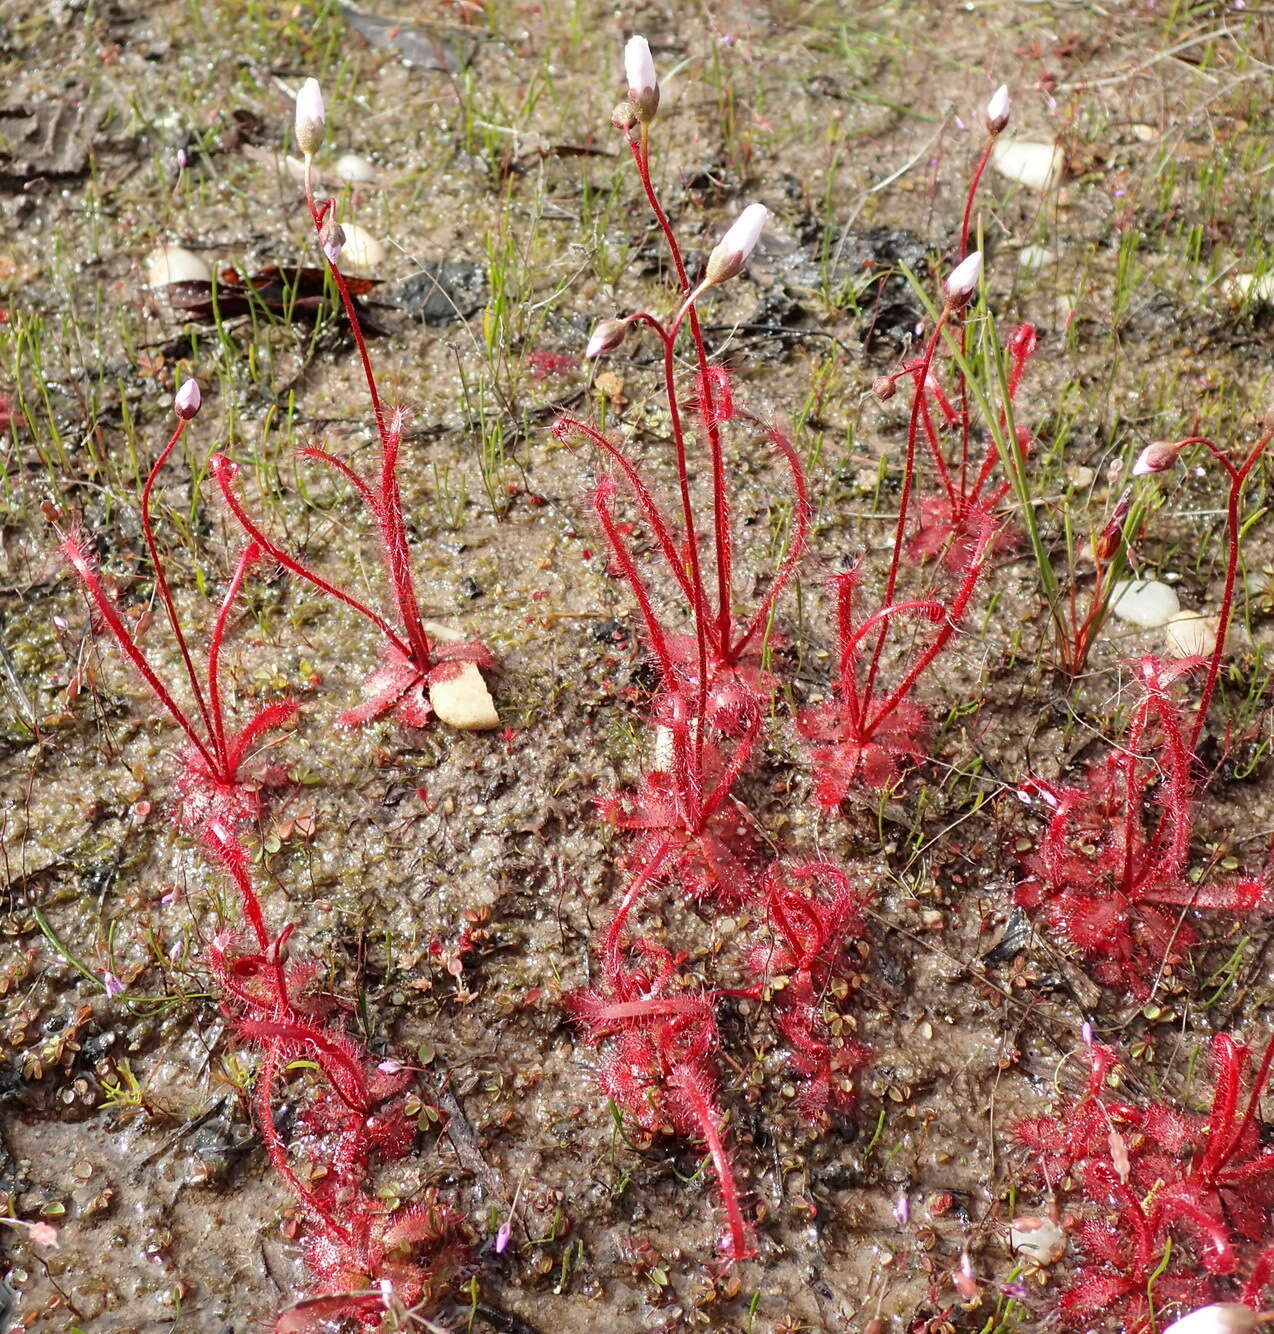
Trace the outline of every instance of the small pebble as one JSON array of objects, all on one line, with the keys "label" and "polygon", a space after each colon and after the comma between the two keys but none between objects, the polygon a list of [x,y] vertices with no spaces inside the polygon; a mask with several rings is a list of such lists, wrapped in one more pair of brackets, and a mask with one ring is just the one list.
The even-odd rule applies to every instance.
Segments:
[{"label": "small pebble", "polygon": [[1045,247],[1030,245],[1022,248],[1018,255],[1018,265],[1023,272],[1032,273],[1039,271],[1047,264],[1054,262],[1057,258],[1055,252]]},{"label": "small pebble", "polygon": [[384,246],[364,228],[354,223],[342,222],[341,227],[345,237],[345,242],[340,255],[339,264],[342,272],[350,276],[372,277],[385,261],[387,253]]},{"label": "small pebble", "polygon": [[1065,1233],[1059,1224],[1046,1218],[1037,1216],[1021,1216],[1010,1222],[1010,1249],[1016,1254],[1021,1254],[1041,1265],[1054,1263],[1065,1255],[1067,1248]]},{"label": "small pebble", "polygon": [[1199,656],[1208,657],[1216,648],[1218,624],[1217,619],[1189,610],[1181,610],[1169,619],[1164,626],[1165,645],[1169,653],[1176,658]]},{"label": "small pebble", "polygon": [[348,183],[374,183],[377,178],[376,170],[372,163],[358,154],[348,153],[338,158],[332,170],[337,178]]},{"label": "small pebble", "polygon": [[1145,629],[1155,629],[1163,626],[1181,610],[1176,592],[1169,585],[1157,580],[1121,580],[1116,585],[1110,601],[1110,610],[1118,619]]},{"label": "small pebble", "polygon": [[1060,147],[1051,143],[1004,139],[997,139],[992,149],[991,164],[1001,174],[1031,189],[1045,192],[1057,185],[1061,178],[1065,155]]},{"label": "small pebble", "polygon": [[199,256],[181,246],[173,245],[162,245],[151,251],[144,260],[147,286],[157,287],[179,282],[198,281],[211,282],[212,274],[209,265]]}]

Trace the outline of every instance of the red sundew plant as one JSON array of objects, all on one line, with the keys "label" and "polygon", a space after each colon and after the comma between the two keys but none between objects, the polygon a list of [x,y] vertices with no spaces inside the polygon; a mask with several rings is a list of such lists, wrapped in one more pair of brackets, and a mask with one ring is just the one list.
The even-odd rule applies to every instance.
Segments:
[{"label": "red sundew plant", "polygon": [[1088,1324],[1098,1316],[1117,1321],[1128,1334],[1143,1334],[1156,1328],[1167,1313],[1227,1299],[1258,1307],[1274,1269],[1274,1150],[1261,1144],[1259,1106],[1274,1060],[1274,1038],[1266,1045],[1245,1100],[1241,1090],[1251,1059],[1250,1048],[1220,1033],[1212,1041],[1214,1080],[1211,1109],[1206,1118],[1159,1102],[1119,1100],[1107,1088],[1118,1058],[1110,1047],[1089,1043],[1090,1072],[1085,1094],[1064,1103],[1058,1115],[1020,1122],[1015,1136],[1030,1150],[1045,1186],[1086,1200],[1075,1234],[1081,1256],[1075,1279],[1059,1302],[1068,1322]]},{"label": "red sundew plant", "polygon": [[830,1114],[850,1111],[857,1100],[852,1075],[870,1061],[870,1049],[861,1042],[832,1033],[825,1010],[832,983],[847,972],[846,945],[864,932],[862,910],[869,896],[855,891],[843,871],[827,863],[809,863],[787,867],[775,864],[768,869],[761,889],[760,904],[773,937],[768,943],[756,945],[749,954],[750,970],[761,978],[758,996],[769,1000],[780,1033],[788,1047],[791,1067],[801,1084],[797,1107],[811,1124],[824,1124]]},{"label": "red sundew plant", "polygon": [[466,662],[489,668],[496,662],[487,648],[478,641],[435,643],[426,632],[415,588],[397,470],[408,413],[400,406],[389,408],[383,405],[353,295],[338,262],[345,235],[336,219],[334,199],[316,200],[313,187],[313,158],[323,140],[324,104],[316,81],[308,79],[297,100],[296,139],[304,155],[306,202],[325,260],[339,292],[362,367],[380,447],[379,475],[365,478],[344,461],[315,445],[301,450],[302,455],[325,463],[353,488],[369,512],[380,536],[382,561],[397,616],[396,624],[268,538],[249,514],[234,489],[238,466],[223,454],[212,457],[212,473],[236,519],[261,550],[286,569],[361,615],[384,635],[383,666],[364,682],[365,703],[340,715],[342,725],[356,727],[383,716],[392,716],[405,726],[423,727],[430,717],[429,686],[454,677]]},{"label": "red sundew plant", "polygon": [[265,706],[237,731],[227,724],[221,673],[221,656],[228,623],[248,572],[260,556],[260,549],[251,541],[239,557],[212,626],[203,671],[198,668],[176,608],[154,532],[150,505],[156,480],[188,424],[199,412],[201,397],[196,381],[186,380],[175,397],[176,428],[150,470],[141,494],[140,513],[142,530],[154,572],[156,593],[179,649],[194,705],[193,710],[177,702],[177,693],[155,671],[138,641],[138,631],[130,627],[103,585],[89,552],[88,542],[79,533],[62,534],[61,551],[89,598],[97,621],[110,632],[128,661],[186,737],[176,779],[181,799],[174,805],[173,816],[186,830],[197,833],[213,818],[235,827],[253,818],[258,812],[260,781],[243,770],[262,738],[286,723],[298,710],[297,702],[284,700]]},{"label": "red sundew plant", "polygon": [[[853,601],[861,573],[857,566],[836,577],[838,670],[833,699],[800,712],[797,719],[798,731],[811,745],[815,801],[822,806],[835,809],[856,785],[882,789],[896,782],[903,762],[924,758],[928,718],[909,696],[960,626],[982,574],[992,541],[991,521],[984,515],[978,539],[966,562],[961,583],[948,603],[938,599],[912,600],[884,607],[858,622]],[[928,642],[916,648],[898,683],[882,700],[875,687],[884,634],[904,616],[917,618],[937,627]],[[869,661],[864,646],[874,638]]]},{"label": "red sundew plant", "polygon": [[[221,932],[209,946],[209,964],[224,996],[224,1007],[242,1039],[261,1053],[253,1094],[257,1123],[273,1169],[292,1191],[300,1208],[299,1232],[313,1287],[311,1297],[278,1319],[278,1334],[317,1327],[319,1321],[345,1317],[368,1327],[385,1328],[390,1311],[437,1304],[469,1252],[462,1220],[431,1193],[418,1203],[391,1203],[371,1191],[370,1180],[378,1167],[403,1159],[415,1140],[416,1124],[403,1102],[412,1075],[397,1061],[378,1062],[334,1020],[335,1005],[309,993],[319,964],[288,965],[284,961],[292,927],[271,938],[248,868],[247,857],[231,833],[214,822],[206,829],[206,848],[236,886],[253,941],[246,947],[235,932]],[[276,1088],[283,1070],[294,1061],[314,1064],[325,1082],[296,1115],[297,1133],[289,1148],[276,1124]],[[308,1163],[304,1178],[296,1163]]]},{"label": "red sundew plant", "polygon": [[[1149,995],[1161,970],[1180,958],[1196,938],[1184,915],[1193,908],[1214,909],[1244,915],[1267,903],[1269,881],[1248,877],[1216,885],[1195,885],[1189,876],[1189,854],[1200,782],[1197,749],[1217,682],[1232,612],[1238,567],[1242,492],[1246,481],[1274,437],[1268,430],[1237,464],[1209,440],[1199,437],[1150,445],[1136,461],[1135,477],[1165,472],[1187,446],[1203,445],[1228,476],[1227,559],[1215,644],[1208,659],[1188,659],[1171,666],[1146,658],[1137,668],[1139,695],[1120,746],[1089,766],[1082,785],[1056,787],[1033,779],[1020,790],[1027,802],[1037,795],[1053,810],[1039,850],[1022,860],[1026,875],[1016,890],[1019,904],[1038,911],[1045,922],[1093,962],[1094,975],[1104,984],[1127,986],[1139,1000]],[[1202,667],[1205,679],[1192,721],[1169,693],[1175,681]]]},{"label": "red sundew plant", "polygon": [[1168,665],[1147,657],[1137,667],[1138,698],[1119,746],[1090,765],[1080,785],[1057,787],[1035,781],[1022,791],[1028,799],[1037,794],[1053,811],[1037,850],[1021,860],[1026,875],[1015,891],[1018,903],[1037,912],[1050,929],[1070,942],[1090,963],[1094,977],[1105,985],[1124,987],[1139,1001],[1149,997],[1161,972],[1183,957],[1197,937],[1183,916],[1191,909],[1207,909],[1245,915],[1265,902],[1270,887],[1262,880],[1244,878],[1208,885],[1196,883],[1190,877],[1190,851],[1196,795],[1190,728],[1185,709],[1171,695],[1173,684],[1203,665],[1195,658]]}]

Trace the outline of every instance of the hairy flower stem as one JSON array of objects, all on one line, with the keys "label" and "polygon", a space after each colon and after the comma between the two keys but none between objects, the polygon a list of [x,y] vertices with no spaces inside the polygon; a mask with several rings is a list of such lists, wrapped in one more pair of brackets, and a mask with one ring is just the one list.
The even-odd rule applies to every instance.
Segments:
[{"label": "hairy flower stem", "polygon": [[[914,371],[915,386],[909,422],[901,492],[890,563],[883,598],[885,604],[892,603],[902,560],[915,468],[915,460],[922,401],[928,376],[944,326],[952,313],[951,305],[945,304]],[[865,695],[870,698],[888,630],[887,624],[882,624],[877,635],[864,688]]]},{"label": "hairy flower stem", "polygon": [[1226,517],[1227,529],[1227,563],[1218,623],[1216,642],[1210,655],[1204,685],[1194,723],[1189,736],[1188,750],[1195,755],[1215,688],[1225,647],[1225,641],[1232,614],[1240,551],[1241,521],[1240,507],[1242,492],[1248,477],[1274,438],[1274,428],[1261,435],[1240,466],[1236,466],[1222,450],[1206,437],[1190,437],[1179,444],[1178,449],[1193,444],[1204,446],[1229,477]]},{"label": "hairy flower stem", "polygon": [[[722,445],[708,369],[708,357],[697,312],[692,303],[689,309],[689,324],[697,361],[701,394],[700,415],[707,439],[712,472],[714,541],[718,594],[717,637],[722,646],[729,643],[731,614],[731,554],[728,501]],[[635,142],[630,133],[626,137],[648,202],[663,234],[671,256],[683,296],[689,295],[692,289],[675,233],[659,201],[651,179],[647,127],[643,124],[640,139]],[[679,469],[688,526],[686,531],[691,535],[684,443],[677,431]],[[672,354],[668,348],[665,365]],[[672,390],[671,376],[667,385]]]},{"label": "hairy flower stem", "polygon": [[[381,448],[380,486],[374,490],[364,483],[356,487],[376,519],[382,535],[391,588],[410,650],[407,656],[420,671],[427,671],[433,662],[430,640],[424,629],[414,583],[396,468],[402,439],[401,415],[393,412],[388,420],[380,396],[367,344],[349,286],[339,266],[324,251],[324,260],[339,292],[346,318],[356,345],[373,410],[373,417]],[[314,195],[312,158],[306,157],[305,197],[316,234],[321,239],[325,223],[335,206],[331,198],[319,204]],[[348,477],[350,470],[340,469]]]}]

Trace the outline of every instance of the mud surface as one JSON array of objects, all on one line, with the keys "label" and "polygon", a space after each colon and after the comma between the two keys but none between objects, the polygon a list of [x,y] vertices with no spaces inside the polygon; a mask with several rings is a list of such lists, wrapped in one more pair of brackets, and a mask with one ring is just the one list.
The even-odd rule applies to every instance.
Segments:
[{"label": "mud surface", "polygon": [[[267,916],[285,924],[371,1051],[406,1053],[449,1118],[381,1183],[399,1199],[436,1185],[468,1218],[476,1240],[470,1285],[427,1328],[556,1331],[865,1329],[1047,1327],[1064,1270],[1032,1277],[1008,1316],[995,1286],[1016,1274],[1006,1220],[1041,1204],[1009,1129],[1082,1081],[1081,1023],[1128,1052],[1127,1087],[1201,1104],[1200,1055],[1214,1030],[1268,1035],[1270,927],[1200,923],[1208,944],[1162,978],[1146,1006],[1101,988],[1013,908],[1016,858],[1042,827],[1011,791],[1028,774],[1058,778],[1115,732],[1129,702],[1128,659],[1162,648],[1158,635],[1112,621],[1079,680],[1055,672],[1035,566],[1022,550],[1001,554],[968,628],[919,693],[937,725],[933,757],[892,791],[818,814],[792,713],[828,690],[834,637],[824,579],[861,548],[877,581],[888,559],[907,410],[867,392],[908,346],[923,312],[899,266],[932,284],[947,262],[993,85],[1013,85],[1015,136],[1063,144],[1065,180],[1046,196],[988,175],[979,212],[999,321],[1034,320],[1042,343],[1018,409],[1041,441],[1037,495],[1053,560],[1066,569],[1066,511],[1082,544],[1118,492],[1106,473],[1151,440],[1203,429],[1224,442],[1250,440],[1270,392],[1270,312],[1235,296],[1228,279],[1269,267],[1270,14],[1258,6],[1064,3],[672,6],[445,4],[380,16],[319,5],[68,4],[0,7],[0,244],[4,713],[0,753],[5,918],[0,956],[0,1194],[9,1215],[58,1227],[60,1250],[4,1227],[0,1328],[196,1334],[261,1329],[304,1290],[289,1193],[270,1171],[248,1110],[253,1057],[229,1032],[203,961],[206,942],[236,910],[225,886],[166,817],[179,738],[89,619],[45,513],[82,526],[111,585],[135,612],[152,609],[143,644],[168,680],[181,677],[154,595],[136,506],[141,480],[169,430],[173,382],[196,373],[206,401],[156,491],[162,542],[182,613],[202,628],[240,543],[207,473],[215,449],[240,461],[250,504],[294,547],[373,601],[382,595],[375,537],[347,488],[295,454],[312,441],[361,465],[374,451],[357,359],[339,321],[293,322],[274,312],[183,324],[141,267],[153,244],[178,243],[240,272],[317,262],[298,186],[283,166],[294,89],[313,72],[328,92],[327,172],[344,151],[369,158],[378,181],[341,192],[341,211],[387,242],[368,305],[383,393],[413,415],[401,479],[425,611],[493,648],[500,733],[336,728],[378,656],[368,628],[269,569],[251,582],[226,660],[241,706],[290,695],[304,704],[296,726],[259,760],[273,768],[252,846]],[[657,488],[673,484],[657,366],[641,341],[599,367],[578,360],[596,317],[674,304],[663,253],[608,115],[622,89],[619,50],[631,30],[649,36],[665,84],[654,149],[658,187],[695,265],[745,201],[763,199],[774,218],[747,274],[704,301],[708,338],[752,413],[787,424],[809,469],[819,518],[811,556],[777,617],[779,693],[762,755],[738,791],[771,845],[844,864],[875,901],[840,1010],[873,1053],[854,1113],[814,1132],[796,1115],[771,1016],[755,1001],[722,1004],[724,1102],[738,1179],[757,1222],[760,1257],[725,1273],[710,1263],[722,1223],[695,1145],[633,1135],[613,1118],[561,999],[589,979],[594,945],[622,879],[595,801],[644,772],[649,681],[633,600],[609,570],[587,498],[598,461],[553,441],[548,425],[563,407],[633,438]],[[1200,813],[1198,864],[1262,866],[1273,826],[1267,697],[1274,554],[1263,518],[1246,533],[1241,607],[1207,754],[1231,719],[1233,747]],[[1180,476],[1138,546],[1144,569],[1175,581],[1185,606],[1215,610],[1223,571],[1223,495],[1215,476]],[[753,600],[787,532],[784,483],[754,430],[733,437],[739,601]],[[642,924],[704,972],[725,967],[747,922],[695,904],[650,904]],[[950,1278],[964,1252],[985,1290],[966,1310]],[[517,1198],[513,1245],[497,1257],[490,1241]],[[1247,512],[1263,511],[1267,482],[1255,478]]]}]

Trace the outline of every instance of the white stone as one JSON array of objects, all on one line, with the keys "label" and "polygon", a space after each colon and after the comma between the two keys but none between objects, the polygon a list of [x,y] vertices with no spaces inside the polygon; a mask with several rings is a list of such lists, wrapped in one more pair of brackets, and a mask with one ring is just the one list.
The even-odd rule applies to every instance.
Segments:
[{"label": "white stone", "polygon": [[349,183],[374,183],[377,179],[376,169],[368,159],[357,154],[349,153],[339,157],[334,164],[333,169],[334,174],[339,180]]},{"label": "white stone", "polygon": [[1259,1327],[1258,1313],[1251,1307],[1238,1303],[1219,1303],[1200,1308],[1181,1317],[1163,1330],[1163,1334],[1248,1334]]},{"label": "white stone", "polygon": [[1144,629],[1155,629],[1163,626],[1181,610],[1176,592],[1169,585],[1157,580],[1118,580],[1109,604],[1111,612],[1119,619]]},{"label": "white stone", "polygon": [[160,245],[145,257],[146,281],[150,287],[159,287],[178,282],[198,281],[211,282],[212,274],[210,267],[202,258],[184,247],[173,245]]},{"label": "white stone", "polygon": [[1027,245],[1020,250],[1018,256],[1018,265],[1023,272],[1030,273],[1037,272],[1047,264],[1054,262],[1056,258],[1055,252],[1045,247],[1032,245]]},{"label": "white stone", "polygon": [[1230,297],[1239,301],[1248,301],[1254,305],[1265,305],[1274,304],[1274,270],[1260,275],[1246,274],[1235,274],[1225,280],[1222,290]]},{"label": "white stone", "polygon": [[372,277],[383,263],[387,253],[384,246],[364,228],[354,223],[342,222],[341,227],[345,237],[345,242],[340,254],[339,265],[342,272],[350,276]]},{"label": "white stone", "polygon": [[[480,669],[474,663],[464,663],[456,676],[429,686],[430,704],[439,721],[461,730],[488,730],[500,726],[500,718]],[[467,636],[449,627],[427,621],[423,628],[432,639],[441,642],[462,642]]]},{"label": "white stone", "polygon": [[1033,190],[1045,192],[1056,186],[1061,179],[1064,163],[1064,154],[1060,146],[1053,143],[1006,139],[1000,138],[995,141],[992,149],[991,164],[1001,174]]},{"label": "white stone", "polygon": [[1010,1247],[1013,1253],[1022,1255],[1040,1265],[1052,1264],[1064,1256],[1067,1249],[1065,1233],[1059,1224],[1047,1218],[1038,1216],[1020,1216],[1010,1223]]},{"label": "white stone", "polygon": [[1189,610],[1182,610],[1168,620],[1164,627],[1165,644],[1169,653],[1176,658],[1198,656],[1209,657],[1216,647],[1218,627],[1217,619]]}]

